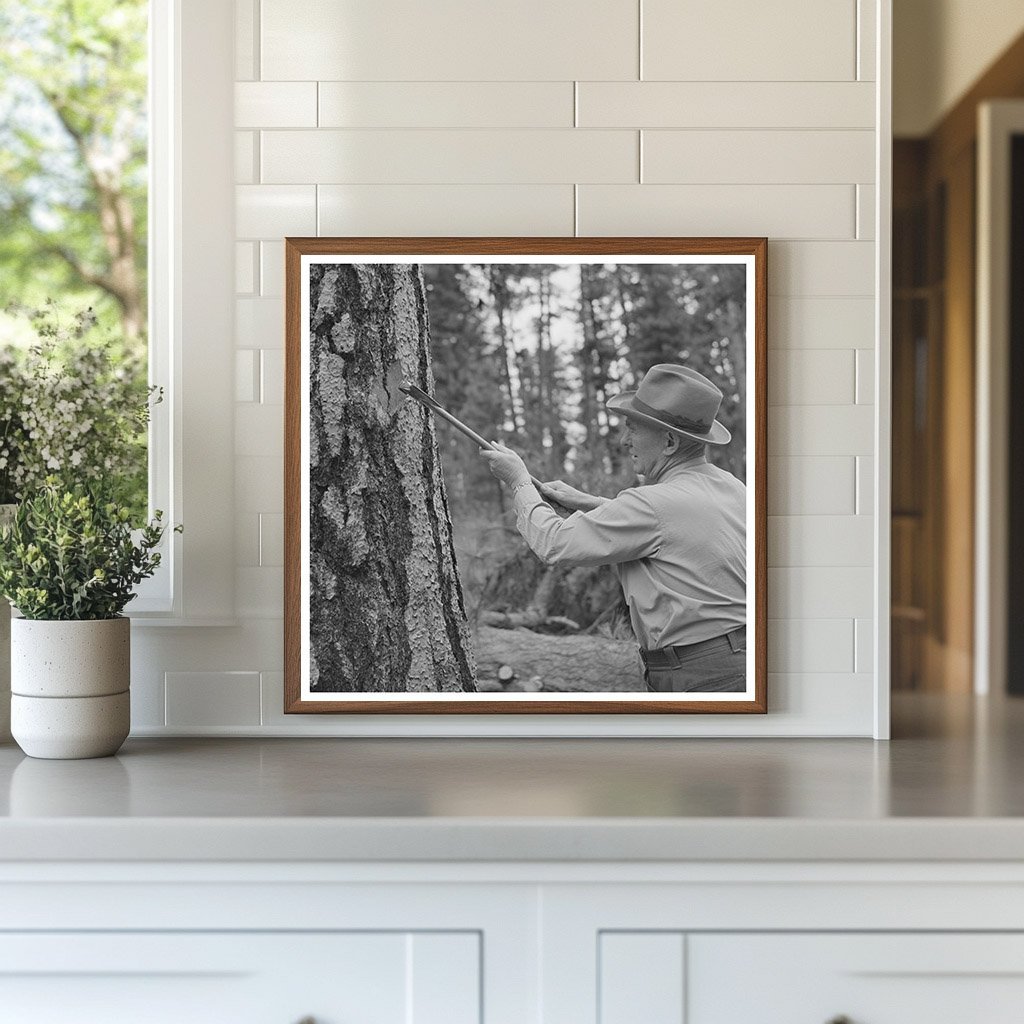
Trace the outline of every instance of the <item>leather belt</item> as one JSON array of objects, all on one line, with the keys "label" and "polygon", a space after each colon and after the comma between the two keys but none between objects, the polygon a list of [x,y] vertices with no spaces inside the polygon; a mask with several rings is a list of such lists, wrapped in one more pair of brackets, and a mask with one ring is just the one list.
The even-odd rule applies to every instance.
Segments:
[{"label": "leather belt", "polygon": [[675,667],[714,648],[727,647],[736,650],[745,643],[745,627],[741,627],[726,634],[695,643],[650,650],[640,648],[640,655],[645,665],[649,668]]}]

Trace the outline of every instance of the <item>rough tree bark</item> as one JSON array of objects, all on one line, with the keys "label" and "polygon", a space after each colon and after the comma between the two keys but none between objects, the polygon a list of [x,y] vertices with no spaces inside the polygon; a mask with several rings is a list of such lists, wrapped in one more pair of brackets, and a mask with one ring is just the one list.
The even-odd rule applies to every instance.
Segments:
[{"label": "rough tree bark", "polygon": [[396,389],[403,377],[432,394],[427,315],[422,277],[416,265],[313,265],[310,283],[310,586],[311,689],[320,692],[453,692],[475,691],[475,664],[452,540],[451,523],[432,416]]}]

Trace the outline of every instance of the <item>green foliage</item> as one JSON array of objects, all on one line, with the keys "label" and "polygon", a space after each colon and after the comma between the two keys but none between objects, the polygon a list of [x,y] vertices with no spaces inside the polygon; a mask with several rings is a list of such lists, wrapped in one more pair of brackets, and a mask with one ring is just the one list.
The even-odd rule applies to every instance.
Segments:
[{"label": "green foliage", "polygon": [[65,491],[52,476],[17,508],[12,525],[0,529],[0,591],[27,619],[64,620],[108,619],[118,617],[133,595],[135,585],[153,574],[162,559],[156,549],[164,533],[161,511],[134,538],[128,510],[83,487]]},{"label": "green foliage", "polygon": [[50,474],[89,485],[106,484],[110,498],[126,509],[132,522],[142,522],[147,510],[147,427],[151,405],[161,400],[160,390],[148,387],[142,361],[94,338],[95,319],[90,309],[63,316],[52,302],[40,310],[20,310],[23,321],[31,327],[35,343],[23,352],[0,348],[0,391],[5,397],[0,413],[0,503],[17,502],[40,486]]},{"label": "green foliage", "polygon": [[139,346],[145,329],[147,197],[147,57],[148,5],[146,0],[20,0],[0,5],[0,215],[0,306],[16,300],[39,304],[46,295],[61,294],[93,306],[106,325],[120,324],[126,338]]}]

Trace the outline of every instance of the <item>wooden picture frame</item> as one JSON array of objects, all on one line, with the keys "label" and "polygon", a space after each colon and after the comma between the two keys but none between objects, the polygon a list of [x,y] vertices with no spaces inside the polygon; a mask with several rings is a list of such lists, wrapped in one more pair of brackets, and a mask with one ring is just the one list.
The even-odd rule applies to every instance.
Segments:
[{"label": "wooden picture frame", "polygon": [[[380,714],[595,714],[764,713],[767,709],[766,589],[767,241],[762,238],[286,238],[285,457],[285,713]],[[727,456],[741,464],[746,490],[736,499],[739,469],[703,467],[744,507],[745,539],[727,543],[745,545],[746,652],[742,691],[652,691],[621,673],[583,693],[543,674],[526,675],[542,654],[522,656],[526,668],[477,673],[453,530],[443,463],[457,457],[479,483],[466,488],[460,471],[458,494],[493,495],[494,513],[484,527],[501,531],[507,545],[526,544],[497,510],[499,483],[481,484],[472,442],[453,433],[445,420],[399,390],[407,382],[434,393],[433,365],[449,321],[486,339],[463,358],[457,339],[443,351],[447,376],[490,381],[491,393],[507,397],[479,403],[510,447],[525,447],[530,430],[547,465],[559,466],[548,427],[542,435],[536,419],[546,408],[583,408],[584,396],[560,407],[551,396],[530,415],[524,395],[536,395],[540,373],[525,367],[573,357],[582,396],[592,373],[581,353],[588,344],[610,354],[601,387],[618,376],[623,389],[635,387],[645,368],[628,369],[643,351],[674,353],[675,325],[683,325],[674,361],[702,366],[723,388],[719,417],[727,412],[746,437],[743,453]],[[616,467],[620,456],[594,454],[599,440],[610,453],[612,412],[591,395],[575,426],[557,417],[559,436],[586,436],[571,450],[600,466]],[[737,604],[685,598],[692,606],[676,634],[687,638],[718,627],[718,616]],[[594,646],[599,664],[611,666],[627,648],[620,617],[609,647]],[[476,607],[478,638],[500,614]],[[660,300],[667,309],[663,338],[651,326]],[[458,316],[439,304],[446,288],[455,290]],[[629,608],[635,634],[649,626],[636,607]],[[566,650],[590,651],[581,629]],[[550,521],[549,510],[533,506],[525,518]],[[517,344],[513,334],[535,330],[537,338]],[[578,317],[581,342],[571,342],[573,314]],[[717,641],[741,637],[733,622]],[[513,630],[501,641],[534,642]],[[679,610],[660,593],[653,605]],[[595,341],[599,311],[605,341]],[[526,314],[545,301],[547,313]],[[657,686],[669,676],[651,670]],[[609,340],[613,326],[625,341]],[[522,405],[517,416],[515,375]],[[553,637],[535,641],[546,651]],[[438,322],[430,335],[431,307]],[[671,451],[671,431],[661,438]]]}]

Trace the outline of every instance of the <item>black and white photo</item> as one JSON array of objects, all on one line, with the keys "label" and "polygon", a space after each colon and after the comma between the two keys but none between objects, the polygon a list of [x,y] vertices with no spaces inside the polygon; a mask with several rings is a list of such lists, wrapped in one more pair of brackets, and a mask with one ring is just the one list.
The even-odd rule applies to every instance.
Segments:
[{"label": "black and white photo", "polygon": [[286,627],[286,711],[412,713],[763,711],[766,706],[764,668],[764,358],[765,244],[761,239],[292,239],[288,244]]}]

